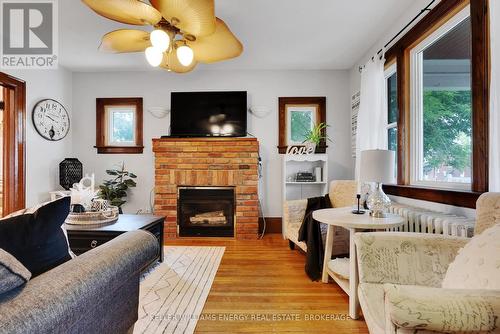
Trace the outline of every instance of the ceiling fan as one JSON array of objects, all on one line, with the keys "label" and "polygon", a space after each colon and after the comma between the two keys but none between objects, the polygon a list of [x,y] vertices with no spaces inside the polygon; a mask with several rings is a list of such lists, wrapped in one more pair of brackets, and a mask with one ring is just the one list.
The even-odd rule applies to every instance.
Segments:
[{"label": "ceiling fan", "polygon": [[131,25],[150,25],[155,28],[151,32],[133,29],[121,29],[110,32],[104,35],[99,50],[116,53],[145,52],[146,59],[150,65],[155,67],[159,66],[169,71],[180,73],[185,73],[194,69],[198,63],[212,63],[237,57],[243,52],[243,46],[223,21],[215,16],[214,0],[151,0],[151,5],[139,0],[81,0],[89,7],[98,14],[112,20]]}]

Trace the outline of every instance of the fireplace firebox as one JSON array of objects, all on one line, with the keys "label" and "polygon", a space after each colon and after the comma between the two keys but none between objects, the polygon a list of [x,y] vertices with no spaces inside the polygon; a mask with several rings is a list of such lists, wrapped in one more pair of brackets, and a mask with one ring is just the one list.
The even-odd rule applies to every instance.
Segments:
[{"label": "fireplace firebox", "polygon": [[178,187],[177,215],[178,223],[178,235],[181,237],[234,237],[235,213],[235,194],[234,187]]}]

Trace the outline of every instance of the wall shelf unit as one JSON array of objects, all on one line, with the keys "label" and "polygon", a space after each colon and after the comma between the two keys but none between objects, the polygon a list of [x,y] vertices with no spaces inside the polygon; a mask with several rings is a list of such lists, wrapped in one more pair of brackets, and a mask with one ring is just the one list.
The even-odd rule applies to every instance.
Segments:
[{"label": "wall shelf unit", "polygon": [[[312,154],[308,155],[283,155],[282,162],[282,195],[283,201],[302,199],[325,195],[328,190],[328,158],[327,154]],[[315,175],[315,167],[320,167],[322,171],[321,179],[311,182],[295,181],[295,177],[298,172],[310,172]]]}]

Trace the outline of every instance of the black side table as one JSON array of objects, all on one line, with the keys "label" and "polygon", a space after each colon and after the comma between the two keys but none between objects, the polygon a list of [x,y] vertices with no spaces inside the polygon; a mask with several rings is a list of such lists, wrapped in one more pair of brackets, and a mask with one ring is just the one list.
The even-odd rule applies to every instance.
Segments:
[{"label": "black side table", "polygon": [[123,233],[140,229],[148,231],[153,234],[157,238],[160,248],[160,253],[156,259],[151,263],[158,261],[163,262],[163,237],[164,221],[165,217],[150,215],[140,215],[120,214],[117,222],[113,224],[101,226],[93,226],[73,225],[65,224],[68,235],[69,243],[71,249],[77,256],[109,241]]}]

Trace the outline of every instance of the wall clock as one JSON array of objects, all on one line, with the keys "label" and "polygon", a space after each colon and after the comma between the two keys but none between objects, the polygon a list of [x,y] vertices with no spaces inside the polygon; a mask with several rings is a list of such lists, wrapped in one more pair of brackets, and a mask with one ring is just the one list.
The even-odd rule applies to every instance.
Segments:
[{"label": "wall clock", "polygon": [[68,134],[70,126],[70,121],[69,114],[61,103],[52,99],[45,99],[38,102],[33,109],[32,118],[34,126],[38,133],[44,138],[51,141],[57,141],[63,139]]}]

